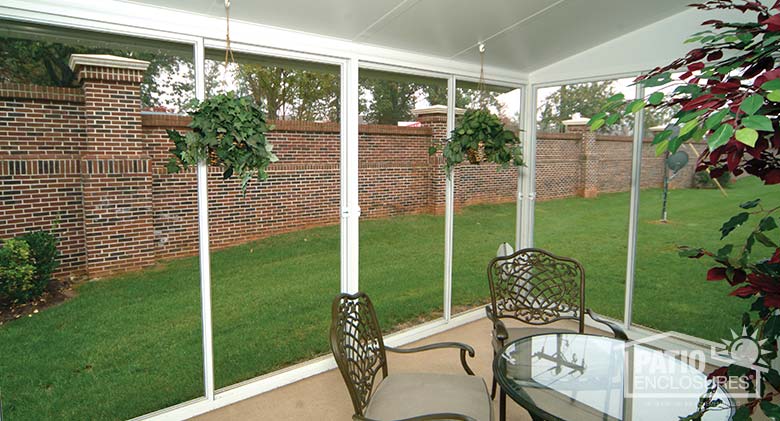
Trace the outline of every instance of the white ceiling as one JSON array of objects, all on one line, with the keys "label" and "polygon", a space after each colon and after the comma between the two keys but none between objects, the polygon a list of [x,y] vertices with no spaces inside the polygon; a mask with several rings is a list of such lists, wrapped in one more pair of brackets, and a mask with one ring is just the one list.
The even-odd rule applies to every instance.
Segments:
[{"label": "white ceiling", "polygon": [[[483,40],[487,48],[485,64],[521,72],[530,72],[685,10],[686,1],[676,0],[282,0],[232,0],[231,15],[233,19],[424,54],[471,63],[480,63],[476,45]],[[132,2],[158,6],[218,17],[224,17],[224,0],[133,0]]]}]

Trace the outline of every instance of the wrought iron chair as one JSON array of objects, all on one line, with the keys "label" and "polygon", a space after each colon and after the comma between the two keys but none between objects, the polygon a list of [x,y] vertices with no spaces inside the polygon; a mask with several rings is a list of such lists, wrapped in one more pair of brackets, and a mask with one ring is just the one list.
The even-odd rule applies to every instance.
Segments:
[{"label": "wrought iron chair", "polygon": [[[585,306],[585,286],[584,269],[578,261],[565,257],[560,257],[542,249],[528,248],[520,250],[509,255],[496,257],[490,262],[487,268],[491,294],[491,303],[486,307],[487,317],[493,322],[492,341],[494,353],[498,353],[509,342],[536,334],[572,332],[568,329],[535,327],[541,325],[545,325],[561,320],[577,320],[579,333],[584,333],[586,313],[595,321],[607,325],[618,339],[629,340],[620,326],[597,315]],[[502,319],[514,319],[533,326],[525,327],[507,328]],[[497,383],[494,376],[491,388],[491,398],[495,398]]]},{"label": "wrought iron chair", "polygon": [[[491,421],[492,417],[492,406],[484,380],[475,376],[466,361],[466,354],[473,358],[474,350],[468,345],[454,342],[438,343],[415,348],[399,349],[384,345],[383,338],[372,302],[365,293],[359,292],[353,295],[340,293],[334,300],[332,307],[332,321],[330,331],[330,343],[333,354],[348,389],[354,408],[353,420],[366,421],[413,421],[436,420]],[[412,353],[443,348],[460,349],[460,362],[468,375],[409,373],[388,375],[387,351],[402,353]],[[378,381],[377,376],[381,370],[382,378]]]}]

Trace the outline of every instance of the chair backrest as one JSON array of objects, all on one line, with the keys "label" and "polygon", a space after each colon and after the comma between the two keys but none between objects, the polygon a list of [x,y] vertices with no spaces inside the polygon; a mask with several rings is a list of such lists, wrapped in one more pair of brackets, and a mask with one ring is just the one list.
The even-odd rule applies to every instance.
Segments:
[{"label": "chair backrest", "polygon": [[332,351],[340,371],[345,381],[357,415],[363,416],[366,407],[370,401],[377,375],[381,369],[383,378],[388,375],[386,352],[381,331],[372,302],[365,293],[359,292],[355,295],[341,294],[334,299],[332,306],[332,321],[330,331],[330,342]]},{"label": "chair backrest", "polygon": [[500,318],[512,318],[529,324],[538,325],[546,324],[565,319],[579,320],[579,331],[584,332],[584,271],[580,263],[570,258],[556,256],[542,249],[528,248],[519,250],[511,255],[495,257],[488,265],[488,277],[491,293],[491,303],[493,314]]}]

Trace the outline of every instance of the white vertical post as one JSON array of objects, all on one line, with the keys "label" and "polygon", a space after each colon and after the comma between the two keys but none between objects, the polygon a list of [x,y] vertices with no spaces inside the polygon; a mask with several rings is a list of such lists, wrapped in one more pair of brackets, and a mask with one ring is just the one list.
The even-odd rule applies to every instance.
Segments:
[{"label": "white vertical post", "polygon": [[360,215],[358,182],[359,176],[358,167],[359,119],[359,110],[358,106],[359,96],[359,60],[354,57],[345,61],[341,67],[341,161],[340,165],[341,207],[341,292],[356,293],[359,289],[358,277],[359,273],[359,219]]},{"label": "white vertical post", "polygon": [[525,117],[524,125],[526,134],[524,141],[524,159],[526,166],[522,168],[523,188],[525,195],[522,199],[523,200],[522,213],[524,231],[521,234],[518,249],[528,247],[532,247],[534,243],[534,226],[535,196],[536,152],[536,105],[537,91],[535,85],[530,85],[524,101],[525,111],[524,113]]},{"label": "white vertical post", "polygon": [[[630,328],[632,324],[632,313],[635,267],[636,246],[640,191],[640,186],[642,151],[642,146],[644,127],[644,110],[640,110],[635,116],[634,126],[632,156],[632,171],[630,201],[630,209],[628,233],[627,257],[625,293],[624,324],[626,329]],[[637,83],[635,94],[637,99],[644,97],[644,86]]]},{"label": "white vertical post", "polygon": [[[517,185],[516,208],[516,220],[514,249],[517,250],[521,248],[522,235],[525,230],[522,225],[524,221],[523,214],[523,186],[524,182],[523,173],[523,167],[517,169],[518,173]],[[526,106],[526,98],[528,94],[527,90],[528,86],[526,84],[521,90],[520,94],[521,96],[520,104],[525,108]],[[519,126],[525,131],[525,123],[527,119],[524,108],[519,114],[520,118]],[[527,143],[526,137],[520,133],[518,134],[522,142]]]},{"label": "white vertical post", "polygon": [[[443,306],[443,316],[446,321],[450,321],[452,314],[452,270],[453,248],[454,210],[454,168],[451,176],[445,176],[445,239],[444,262],[444,283]],[[454,75],[450,75],[448,79],[447,122],[447,136],[455,129],[456,87],[456,79]]]},{"label": "white vertical post", "polygon": [[[201,287],[202,322],[204,385],[205,397],[209,400],[214,400],[215,387],[214,382],[214,374],[212,328],[212,316],[209,236],[208,205],[208,164],[203,160],[197,167],[197,193],[198,215],[199,251],[200,283]],[[198,100],[205,100],[205,58],[203,40],[199,39],[194,45],[195,93]]]}]

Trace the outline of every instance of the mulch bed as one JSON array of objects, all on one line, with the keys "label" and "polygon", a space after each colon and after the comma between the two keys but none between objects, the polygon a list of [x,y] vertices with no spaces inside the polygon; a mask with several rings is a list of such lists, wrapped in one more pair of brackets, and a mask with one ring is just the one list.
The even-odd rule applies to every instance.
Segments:
[{"label": "mulch bed", "polygon": [[0,300],[0,326],[7,322],[25,317],[32,317],[36,314],[45,309],[59,304],[71,298],[76,295],[75,291],[71,282],[53,280],[49,285],[43,295],[35,300],[29,303],[13,305],[12,303]]}]

